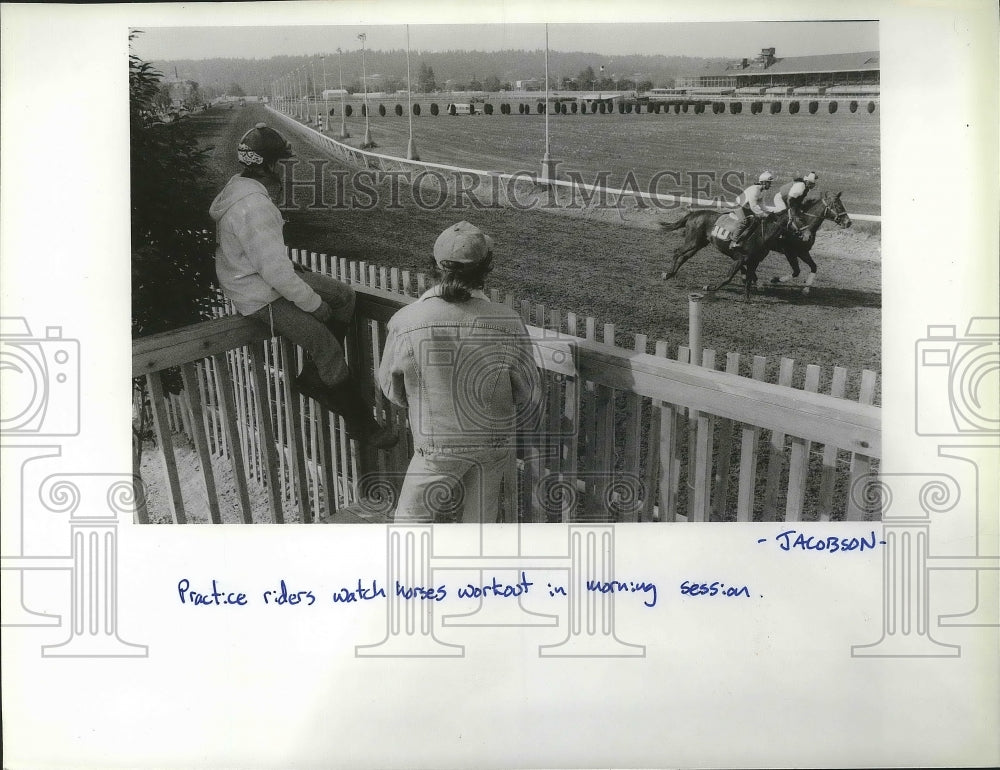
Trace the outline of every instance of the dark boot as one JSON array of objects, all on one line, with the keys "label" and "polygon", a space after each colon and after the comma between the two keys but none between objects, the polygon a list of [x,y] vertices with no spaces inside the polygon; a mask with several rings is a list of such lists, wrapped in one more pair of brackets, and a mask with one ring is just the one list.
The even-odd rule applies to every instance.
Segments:
[{"label": "dark boot", "polygon": [[380,426],[373,416],[371,408],[364,400],[352,378],[333,387],[326,386],[320,378],[318,371],[312,359],[307,357],[299,375],[294,381],[294,389],[299,393],[313,399],[324,408],[343,417],[349,434],[358,440],[378,448],[390,448],[398,442],[398,432],[391,426]]},{"label": "dark boot", "polygon": [[326,325],[340,345],[344,350],[346,335],[350,324],[334,320],[330,320]]},{"label": "dark boot", "polygon": [[324,405],[344,418],[347,432],[353,437],[376,448],[387,449],[395,446],[398,441],[398,433],[392,425],[380,426],[373,416],[371,407],[366,403],[353,378],[326,390],[328,396]]},{"label": "dark boot", "polygon": [[294,380],[293,384],[295,391],[322,404],[328,396],[327,387],[319,375],[317,367],[310,357],[306,356],[300,373]]}]

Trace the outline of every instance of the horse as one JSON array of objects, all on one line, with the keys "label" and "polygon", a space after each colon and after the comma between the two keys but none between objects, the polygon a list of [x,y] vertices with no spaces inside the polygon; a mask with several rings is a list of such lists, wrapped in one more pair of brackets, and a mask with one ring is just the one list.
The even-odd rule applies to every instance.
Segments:
[{"label": "horse", "polygon": [[817,231],[824,221],[832,221],[842,229],[850,228],[853,224],[841,201],[841,191],[833,195],[825,192],[820,198],[807,198],[799,212],[800,218],[807,220],[804,226],[796,232],[786,232],[779,241],[776,249],[784,254],[792,270],[791,274],[772,278],[771,284],[785,283],[799,276],[799,259],[810,267],[810,274],[807,278],[802,293],[808,295],[816,277],[817,267],[810,254]]},{"label": "horse", "polygon": [[775,226],[770,228],[770,235],[763,236],[756,225],[739,250],[734,250],[730,244],[730,235],[737,225],[735,215],[728,213],[720,215],[715,210],[691,210],[674,223],[660,222],[661,227],[668,232],[685,228],[685,240],[683,245],[674,251],[672,265],[668,271],[661,273],[662,281],[673,277],[688,259],[710,243],[736,263],[726,280],[715,286],[705,288],[713,291],[727,284],[739,269],[745,273],[747,297],[756,279],[756,268],[772,249],[784,254],[792,270],[791,274],[774,279],[772,283],[785,282],[799,275],[799,259],[810,267],[811,273],[803,290],[807,295],[815,279],[817,268],[809,253],[815,239],[815,233],[824,220],[832,220],[842,228],[850,227],[852,223],[841,201],[841,192],[834,195],[826,192],[819,198],[807,199],[798,214],[809,221],[800,229],[789,221],[788,211],[781,212]]},{"label": "horse", "polygon": [[713,210],[691,210],[675,223],[660,223],[662,228],[669,231],[685,228],[685,243],[674,252],[671,268],[660,275],[663,281],[673,277],[687,260],[707,245],[713,244],[717,250],[734,260],[734,265],[726,278],[716,285],[703,287],[707,291],[716,291],[729,283],[739,270],[743,272],[746,297],[750,297],[751,287],[757,283],[756,268],[766,255],[774,248],[788,226],[788,213],[783,211],[778,217],[759,223],[755,222],[740,247],[734,249],[730,242],[731,234],[736,228],[738,220],[731,214],[720,214]]}]

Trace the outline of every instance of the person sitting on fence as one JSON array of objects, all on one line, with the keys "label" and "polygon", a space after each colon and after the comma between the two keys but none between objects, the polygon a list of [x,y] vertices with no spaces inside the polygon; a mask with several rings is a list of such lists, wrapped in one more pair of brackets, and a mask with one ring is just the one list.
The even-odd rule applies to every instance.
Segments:
[{"label": "person sitting on fence", "polygon": [[294,156],[290,145],[279,133],[260,122],[241,137],[236,155],[244,171],[232,177],[210,206],[210,213],[217,225],[216,271],[221,288],[240,314],[262,324],[272,335],[279,334],[307,351],[303,369],[295,381],[296,390],[342,416],[351,435],[376,447],[385,448],[395,445],[397,434],[391,426],[379,426],[351,374],[344,353],[345,336],[354,312],[355,294],[351,287],[327,276],[294,265],[285,253],[282,214],[269,197],[266,185],[276,183],[278,161]]},{"label": "person sitting on fence", "polygon": [[541,380],[526,327],[517,313],[504,305],[490,302],[483,292],[484,280],[492,268],[492,240],[476,227],[464,221],[447,228],[436,240],[433,251],[436,285],[391,318],[378,376],[380,386],[391,402],[407,409],[415,450],[402,485],[394,519],[398,523],[430,522],[462,511],[463,522],[516,521],[516,438],[532,432],[538,423],[542,399]]},{"label": "person sitting on fence", "polygon": [[769,170],[760,174],[757,181],[746,188],[737,198],[736,202],[738,207],[734,212],[740,220],[736,229],[731,238],[730,244],[733,249],[738,249],[751,231],[755,223],[762,221],[772,216],[773,212],[764,205],[763,198],[763,193],[770,188],[775,176]]},{"label": "person sitting on fence", "polygon": [[815,185],[818,179],[816,172],[811,171],[801,177],[798,177],[782,186],[775,196],[773,207],[775,212],[788,211],[789,223],[799,230],[803,230],[806,226],[800,215],[802,206],[808,193]]}]

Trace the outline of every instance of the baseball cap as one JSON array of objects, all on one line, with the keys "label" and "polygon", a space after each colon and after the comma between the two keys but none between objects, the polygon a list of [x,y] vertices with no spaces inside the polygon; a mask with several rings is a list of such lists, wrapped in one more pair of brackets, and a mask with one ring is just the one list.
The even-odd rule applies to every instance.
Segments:
[{"label": "baseball cap", "polygon": [[446,260],[463,264],[475,264],[484,260],[492,249],[493,243],[492,239],[475,226],[464,220],[451,226],[439,235],[434,245],[433,253],[435,260],[439,265]]}]

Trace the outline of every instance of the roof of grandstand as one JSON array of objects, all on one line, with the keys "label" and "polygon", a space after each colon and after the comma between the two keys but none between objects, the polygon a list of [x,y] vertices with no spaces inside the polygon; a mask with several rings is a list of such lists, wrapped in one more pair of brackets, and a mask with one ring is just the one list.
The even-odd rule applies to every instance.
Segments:
[{"label": "roof of grandstand", "polygon": [[778,60],[765,70],[768,74],[793,74],[822,72],[879,71],[879,52],[875,51],[843,54],[789,57]]},{"label": "roof of grandstand", "polygon": [[765,74],[778,75],[870,71],[880,71],[879,51],[866,51],[864,52],[776,58],[770,66],[762,68],[759,60],[747,59],[747,67],[741,62],[720,63],[685,74],[691,77],[739,77]]}]

